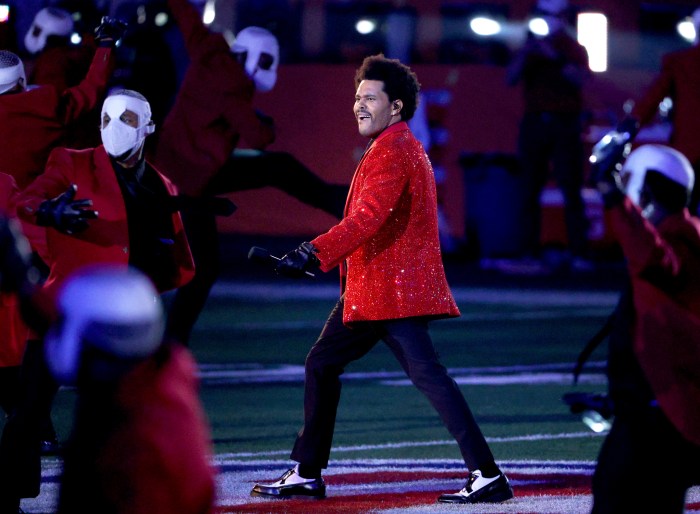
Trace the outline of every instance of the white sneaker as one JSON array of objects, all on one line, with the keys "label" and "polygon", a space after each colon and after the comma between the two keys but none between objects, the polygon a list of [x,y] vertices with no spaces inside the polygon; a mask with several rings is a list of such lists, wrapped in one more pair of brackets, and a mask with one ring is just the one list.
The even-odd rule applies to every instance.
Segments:
[{"label": "white sneaker", "polygon": [[503,473],[491,478],[484,478],[480,470],[475,470],[469,474],[465,487],[458,492],[453,494],[443,494],[438,498],[438,502],[447,503],[498,503],[513,498],[513,492],[507,478]]}]

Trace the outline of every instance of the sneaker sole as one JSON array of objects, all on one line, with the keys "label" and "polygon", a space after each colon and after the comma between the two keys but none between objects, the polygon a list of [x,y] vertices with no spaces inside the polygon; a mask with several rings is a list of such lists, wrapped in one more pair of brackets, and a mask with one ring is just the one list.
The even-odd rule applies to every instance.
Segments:
[{"label": "sneaker sole", "polygon": [[471,495],[466,497],[458,494],[448,495],[444,495],[438,498],[438,503],[466,504],[489,503],[500,503],[513,498],[514,494],[510,487],[506,490],[497,490],[486,492],[478,496]]},{"label": "sneaker sole", "polygon": [[289,499],[298,498],[322,500],[326,498],[325,489],[320,489],[313,491],[299,487],[293,486],[285,489],[271,488],[267,491],[263,488],[256,485],[251,491],[250,495],[256,497],[261,497],[279,499]]}]

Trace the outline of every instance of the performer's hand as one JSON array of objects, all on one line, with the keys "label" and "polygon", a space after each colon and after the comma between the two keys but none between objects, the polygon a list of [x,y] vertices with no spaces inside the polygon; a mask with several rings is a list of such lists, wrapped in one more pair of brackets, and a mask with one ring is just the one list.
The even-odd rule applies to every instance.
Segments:
[{"label": "performer's hand", "polygon": [[125,34],[127,27],[127,23],[122,20],[115,18],[104,16],[101,21],[100,25],[95,30],[95,40],[98,46],[103,47],[114,47]]},{"label": "performer's hand", "polygon": [[591,164],[590,182],[601,194],[605,207],[610,207],[622,201],[624,197],[624,190],[622,186],[619,173],[625,160],[631,149],[631,139],[630,134],[626,132],[610,131],[594,146],[589,160]]},{"label": "performer's hand", "polygon": [[316,255],[317,250],[310,242],[304,242],[299,247],[283,256],[278,262],[275,270],[278,274],[294,278],[299,278],[314,271],[320,267],[320,262]]},{"label": "performer's hand", "polygon": [[41,203],[37,212],[37,224],[41,226],[53,227],[62,232],[69,235],[83,231],[89,227],[88,219],[96,219],[98,215],[97,211],[86,209],[84,208],[92,205],[92,201],[88,199],[74,200],[77,189],[77,185],[73,184],[66,191],[54,199],[46,200]]}]

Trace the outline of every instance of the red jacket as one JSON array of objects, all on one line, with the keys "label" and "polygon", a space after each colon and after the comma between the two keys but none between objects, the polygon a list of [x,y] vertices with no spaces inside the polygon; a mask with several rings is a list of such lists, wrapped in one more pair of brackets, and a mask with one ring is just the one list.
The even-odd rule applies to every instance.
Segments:
[{"label": "red jacket", "polygon": [[611,211],[611,222],[628,262],[636,314],[633,337],[635,354],[662,410],[676,428],[687,440],[700,445],[700,332],[700,220],[690,215],[687,209],[680,214],[667,217],[658,227],[652,226],[626,198],[624,204]]},{"label": "red jacket", "polygon": [[[17,204],[18,216],[33,223],[39,206],[44,200],[53,198],[65,192],[72,183],[78,185],[76,199],[91,199],[100,217],[89,221],[89,228],[83,232],[72,235],[66,235],[52,228],[47,230],[49,276],[45,285],[53,293],[68,275],[84,265],[101,263],[128,264],[130,251],[126,209],[121,190],[109,157],[102,146],[93,149],[77,150],[58,148],[51,153],[44,173],[20,194]],[[171,215],[176,238],[173,248],[173,257],[179,269],[170,286],[160,290],[175,289],[187,283],[193,276],[194,266],[179,212]],[[171,194],[175,194],[175,190],[168,180],[158,173]]]},{"label": "red jacket", "polygon": [[14,177],[20,190],[24,189],[33,179],[43,172],[49,153],[54,147],[62,145],[69,124],[95,107],[102,98],[106,88],[113,64],[111,48],[99,48],[96,52],[87,76],[79,85],[61,92],[52,86],[39,86],[20,93],[0,95],[0,140],[2,144],[0,155],[0,169]]},{"label": "red jacket", "polygon": [[393,319],[417,316],[454,317],[460,314],[447,283],[442,262],[437,220],[437,199],[433,170],[422,146],[415,138],[405,122],[399,122],[384,130],[365,153],[356,170],[351,184],[343,221],[312,241],[319,251],[318,256],[323,271],[327,271],[340,264],[345,282],[345,307],[343,318],[345,323],[369,320]]},{"label": "red jacket", "polygon": [[[92,512],[107,512],[115,514],[207,514],[213,511],[215,496],[215,471],[211,464],[211,437],[208,424],[198,396],[195,362],[188,350],[180,346],[173,346],[164,357],[162,351],[140,364],[121,378],[112,398],[92,398],[100,404],[79,411],[87,417],[76,417],[74,432],[77,436],[66,455],[66,469],[60,489],[59,513]],[[95,410],[101,410],[114,417],[112,422],[95,418]],[[91,439],[99,444],[89,444]]]},{"label": "red jacket", "polygon": [[669,53],[663,57],[661,71],[641,98],[635,104],[632,114],[643,124],[647,123],[656,115],[659,104],[665,97],[671,97],[674,103],[673,110],[673,123],[670,144],[685,155],[695,165],[700,163],[700,146],[697,142],[700,138],[700,46],[694,46],[689,48]]},{"label": "red jacket", "polygon": [[168,4],[181,30],[186,46],[190,62],[174,104],[165,120],[149,157],[175,184],[182,193],[199,196],[208,182],[223,166],[242,137],[251,148],[263,149],[274,140],[274,129],[259,120],[253,107],[254,84],[247,76],[242,66],[235,60],[223,35],[211,32],[203,23],[200,16],[188,0],[169,0]]},{"label": "red jacket", "polygon": [[[0,293],[0,367],[13,366],[19,366],[21,362],[28,335],[28,330],[20,315],[18,298],[15,294],[5,293]],[[14,179],[9,175],[0,172],[0,212],[10,217],[14,217],[15,213],[14,201],[18,191]]]}]

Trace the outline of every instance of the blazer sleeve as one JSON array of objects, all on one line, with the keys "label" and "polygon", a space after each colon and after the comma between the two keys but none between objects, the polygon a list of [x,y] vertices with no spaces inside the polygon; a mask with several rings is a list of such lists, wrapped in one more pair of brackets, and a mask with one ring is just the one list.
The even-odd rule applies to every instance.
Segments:
[{"label": "blazer sleeve", "polygon": [[341,222],[322,235],[313,240],[312,244],[319,250],[318,256],[323,271],[328,271],[338,265],[349,255],[378,232],[383,224],[392,213],[408,182],[409,177],[408,172],[409,168],[405,160],[406,153],[401,146],[385,144],[371,149],[371,154],[366,155],[356,173],[361,175],[358,190],[350,195],[357,195],[355,199],[351,199],[351,211]]},{"label": "blazer sleeve", "polygon": [[[197,54],[200,49],[202,44],[210,37],[214,36],[204,24],[200,15],[192,4],[187,0],[168,0],[168,5],[182,34],[188,55],[192,58]],[[219,34],[215,37],[221,37]]]},{"label": "blazer sleeve", "polygon": [[62,93],[59,108],[62,112],[62,120],[65,125],[77,120],[80,116],[96,107],[105,94],[108,82],[114,67],[114,60],[112,48],[98,47],[95,53],[86,77],[76,86],[67,89]]},{"label": "blazer sleeve", "polygon": [[642,126],[652,120],[656,113],[660,102],[666,97],[672,94],[674,87],[673,57],[668,55],[662,59],[662,64],[660,72],[647,89],[644,94],[637,102],[633,109],[633,116],[639,120]]},{"label": "blazer sleeve", "polygon": [[55,149],[50,153],[44,173],[38,176],[32,183],[19,193],[17,200],[17,213],[19,218],[30,223],[36,223],[36,214],[42,201],[54,198],[67,190],[72,182],[68,172],[72,167],[72,160],[67,150],[60,147]]}]

